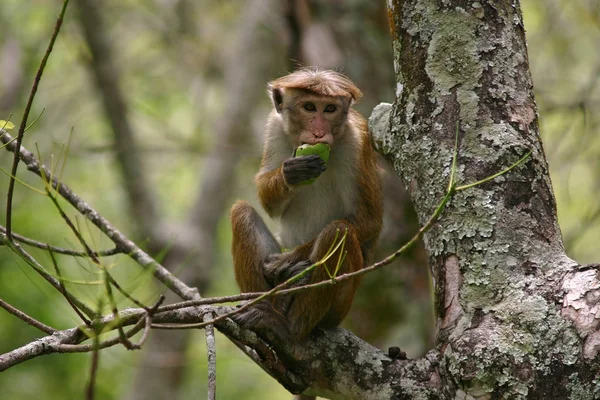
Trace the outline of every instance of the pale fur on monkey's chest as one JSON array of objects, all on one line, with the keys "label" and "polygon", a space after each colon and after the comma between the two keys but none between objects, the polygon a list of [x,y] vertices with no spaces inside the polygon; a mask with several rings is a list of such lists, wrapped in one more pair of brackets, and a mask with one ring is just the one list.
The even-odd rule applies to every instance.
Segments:
[{"label": "pale fur on monkey's chest", "polygon": [[[326,171],[312,184],[298,187],[294,189],[294,195],[279,217],[280,227],[278,236],[281,246],[289,249],[307,242],[313,239],[331,222],[338,219],[346,219],[357,209],[357,183],[355,179],[350,178],[358,175],[351,170],[356,168],[357,159],[350,148],[339,148],[332,151]],[[339,147],[355,147],[350,143],[343,143]]]}]

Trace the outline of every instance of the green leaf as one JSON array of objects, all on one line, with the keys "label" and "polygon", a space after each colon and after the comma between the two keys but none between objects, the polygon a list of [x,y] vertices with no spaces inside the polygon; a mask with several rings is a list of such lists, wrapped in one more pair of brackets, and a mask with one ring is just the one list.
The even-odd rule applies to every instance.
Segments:
[{"label": "green leaf", "polygon": [[2,129],[9,130],[14,128],[15,126],[14,124],[9,121],[1,120],[0,121],[0,129]]}]

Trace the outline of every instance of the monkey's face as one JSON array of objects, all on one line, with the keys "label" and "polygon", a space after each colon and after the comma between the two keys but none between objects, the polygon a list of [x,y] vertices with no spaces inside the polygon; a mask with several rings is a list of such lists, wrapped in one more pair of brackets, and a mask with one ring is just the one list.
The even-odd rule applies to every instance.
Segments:
[{"label": "monkey's face", "polygon": [[[276,106],[284,121],[286,132],[290,137],[295,147],[305,144],[325,143],[333,147],[338,136],[344,131],[343,127],[347,120],[348,109],[350,102],[350,98],[322,96],[301,90],[287,90],[283,93],[279,93],[280,107]],[[272,97],[277,101],[277,93]]]}]

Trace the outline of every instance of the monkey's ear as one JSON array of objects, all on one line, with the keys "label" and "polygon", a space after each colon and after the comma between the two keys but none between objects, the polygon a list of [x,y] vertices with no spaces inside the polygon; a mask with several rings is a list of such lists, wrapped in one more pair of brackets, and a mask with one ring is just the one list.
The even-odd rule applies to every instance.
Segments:
[{"label": "monkey's ear", "polygon": [[342,105],[344,112],[347,112],[349,108],[353,105],[355,101],[354,100],[352,97],[348,96],[349,97],[343,97],[342,100]]},{"label": "monkey's ear", "polygon": [[277,113],[281,113],[282,112],[282,108],[283,102],[282,92],[280,88],[272,88],[271,91],[271,97],[274,104],[275,109]]}]

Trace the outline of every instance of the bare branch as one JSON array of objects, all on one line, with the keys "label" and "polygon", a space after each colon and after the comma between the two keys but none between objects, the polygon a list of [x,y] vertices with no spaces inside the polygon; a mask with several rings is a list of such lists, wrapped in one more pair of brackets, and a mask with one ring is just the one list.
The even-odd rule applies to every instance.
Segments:
[{"label": "bare branch", "polygon": [[46,325],[23,312],[17,309],[6,302],[0,298],[0,307],[1,307],[11,314],[22,320],[28,324],[40,330],[45,333],[50,334],[54,334],[57,330]]},{"label": "bare branch", "polygon": [[[208,363],[208,400],[216,400],[216,349],[214,329],[214,325],[207,325],[205,329]],[[203,315],[203,321],[209,321],[213,318],[212,313],[208,313]]]},{"label": "bare branch", "polygon": [[27,344],[10,352],[0,355],[0,372],[5,370],[13,366],[42,355],[58,352],[58,348],[65,343],[74,343],[81,340],[83,335],[78,328],[72,328],[67,330],[55,332],[55,333]]},{"label": "bare branch", "polygon": [[[96,334],[93,339],[93,348],[91,364],[90,369],[90,377],[86,392],[86,400],[93,400],[95,397],[95,387],[98,368],[99,362],[99,343],[100,343],[98,334]],[[123,342],[123,338],[119,334],[119,341]],[[121,330],[118,331],[121,333]]]},{"label": "bare branch", "polygon": [[[13,240],[15,240],[21,243],[29,245],[40,249],[49,250],[56,254],[60,254],[72,256],[77,257],[88,257],[88,255],[84,252],[68,249],[58,247],[23,236],[15,233],[13,229],[12,236]],[[101,252],[93,252],[93,256],[100,257],[112,256],[121,253],[117,248],[112,248],[114,249],[99,251]],[[0,233],[7,234],[6,228],[0,225]]]},{"label": "bare branch", "polygon": [[74,303],[71,298],[72,296],[67,290],[64,284],[59,266],[52,251],[49,248],[49,253],[55,270],[58,278],[59,284],[60,285],[59,290],[65,298],[71,307],[85,324],[90,327],[91,322],[83,315],[79,309]]},{"label": "bare branch", "polygon": [[[5,234],[0,234],[0,244],[5,244],[10,248],[25,261],[43,278],[59,291],[61,291],[61,285],[59,281],[47,272],[41,264],[33,257],[21,247],[18,243],[9,241]],[[95,313],[94,311],[83,302],[76,297],[69,293],[67,293],[73,303],[91,319]]]},{"label": "bare branch", "polygon": [[[127,254],[139,264],[147,269],[151,269],[157,279],[183,299],[189,300],[198,298],[199,296],[197,289],[191,288],[186,285],[165,268],[137,246],[76,194],[66,185],[58,180],[45,165],[39,163],[36,159],[34,155],[21,145],[19,155],[20,159],[26,164],[28,169],[41,177],[51,177],[51,186],[66,200],[84,216],[103,232],[116,245],[120,252]],[[7,145],[7,149],[14,152],[18,149],[15,144],[11,143],[12,137],[3,130],[4,134],[0,136],[0,140]]]},{"label": "bare branch", "polygon": [[[50,335],[37,340],[5,354],[0,355],[0,372],[25,361],[43,355],[55,353],[78,353],[104,349],[122,343],[119,336],[92,344],[79,344],[84,341],[98,336],[95,332],[100,332],[108,327],[112,330],[116,329],[118,325],[122,327],[134,324],[132,328],[125,333],[125,338],[130,338],[146,326],[144,333],[138,343],[139,347],[144,343],[148,335],[149,318],[153,318],[164,298],[162,295],[155,305],[149,309],[140,308],[123,310],[116,316],[107,316],[95,321],[95,328],[89,328],[84,325],[60,331],[53,330]],[[165,315],[169,318],[179,318],[189,322],[192,314],[187,311],[183,311],[178,314],[171,311]],[[196,312],[192,315],[199,316]]]}]

